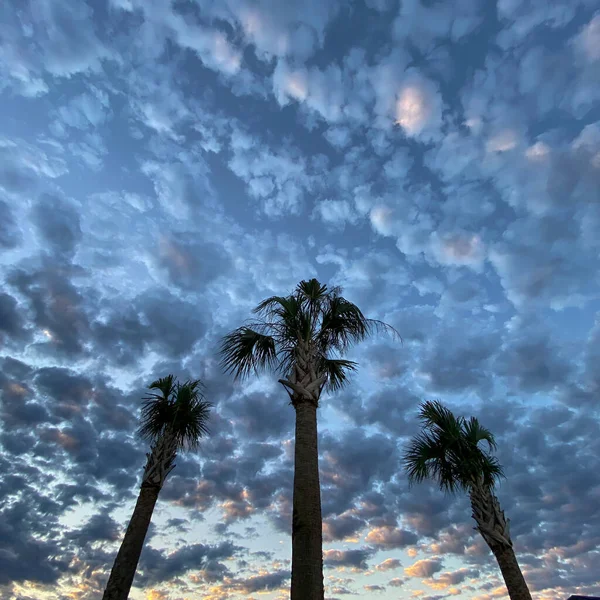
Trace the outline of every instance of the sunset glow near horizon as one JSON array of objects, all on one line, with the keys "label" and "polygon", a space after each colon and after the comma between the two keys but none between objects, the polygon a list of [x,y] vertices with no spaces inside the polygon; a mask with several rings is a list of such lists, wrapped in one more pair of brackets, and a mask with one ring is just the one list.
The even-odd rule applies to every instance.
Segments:
[{"label": "sunset glow near horizon", "polygon": [[323,396],[318,414],[326,599],[490,600],[508,597],[496,561],[474,528],[467,496],[446,497],[432,482],[409,486],[400,461],[406,442],[419,431],[418,403],[438,398],[459,414],[476,417],[495,434],[506,477],[496,490],[510,523],[517,556],[535,600],[557,600],[576,593],[600,595],[600,13],[598,0],[511,1],[371,0],[3,0],[0,17],[0,599],[100,599],[136,499],[148,447],[135,436],[141,400],[150,381],[167,374],[202,380],[214,406],[209,435],[195,452],[181,453],[160,495],[130,597],[134,600],[282,600],[289,597],[294,411],[284,390],[269,372],[237,382],[220,369],[217,352],[222,336],[245,321],[264,297],[290,294],[300,280],[312,278],[337,286],[368,315],[394,325],[403,339],[378,335],[348,352],[360,366],[345,390]]}]

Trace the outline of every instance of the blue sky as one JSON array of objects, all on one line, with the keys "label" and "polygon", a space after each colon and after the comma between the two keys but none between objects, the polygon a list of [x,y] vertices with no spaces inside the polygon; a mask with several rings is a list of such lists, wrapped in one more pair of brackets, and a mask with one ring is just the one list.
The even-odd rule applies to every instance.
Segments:
[{"label": "blue sky", "polygon": [[337,285],[370,316],[386,320],[402,333],[403,343],[379,337],[351,351],[361,368],[345,391],[321,400],[320,442],[327,598],[493,599],[505,595],[494,559],[473,530],[467,498],[448,498],[427,484],[409,489],[398,458],[416,428],[419,401],[440,398],[459,413],[476,416],[496,433],[507,478],[498,489],[526,577],[537,600],[600,591],[600,428],[598,417],[600,337],[600,12],[597,0],[455,0],[273,1],[261,0],[5,0],[0,8],[0,443],[0,597],[86,600],[99,597],[134,502],[146,448],[134,436],[141,396],[151,379],[168,373],[203,379],[215,407],[211,434],[196,455],[181,456],[162,493],[132,594],[133,600],[285,598],[289,575],[293,411],[272,375],[237,384],[219,370],[215,353],[221,336],[244,321],[261,298],[290,292],[299,280],[314,277]]}]

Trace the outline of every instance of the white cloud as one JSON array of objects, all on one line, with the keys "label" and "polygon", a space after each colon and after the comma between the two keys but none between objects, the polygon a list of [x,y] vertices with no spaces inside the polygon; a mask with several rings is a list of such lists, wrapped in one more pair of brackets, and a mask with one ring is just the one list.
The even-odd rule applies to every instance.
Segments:
[{"label": "white cloud", "polygon": [[329,127],[325,133],[326,138],[335,148],[342,149],[348,146],[351,140],[352,134],[352,130],[346,127]]},{"label": "white cloud", "polygon": [[442,102],[440,93],[435,84],[423,76],[416,69],[409,69],[404,77],[396,96],[395,113],[395,122],[401,126],[408,137],[420,137],[426,140],[439,136],[442,119]]},{"label": "white cloud", "polygon": [[371,209],[369,217],[373,228],[380,234],[386,236],[392,235],[394,230],[394,210],[388,206],[384,205],[378,205]]},{"label": "white cloud", "polygon": [[203,4],[203,11],[209,16],[226,20],[236,29],[241,30],[246,43],[253,46],[259,58],[268,61],[275,57],[291,57],[305,61],[323,42],[325,29],[340,7],[339,3],[329,0],[291,0],[284,3],[274,3],[269,0],[219,0]]},{"label": "white cloud", "polygon": [[479,271],[482,268],[486,253],[484,244],[479,235],[470,233],[441,234],[434,232],[431,237],[433,254],[440,264],[451,266],[467,266]]},{"label": "white cloud", "polygon": [[204,64],[210,68],[228,75],[234,75],[241,69],[242,57],[241,52],[232,46],[223,32],[215,29],[210,29],[197,24],[193,25],[184,17],[171,12],[168,24],[175,33],[175,39],[180,46],[195,51]]},{"label": "white cloud", "polygon": [[516,46],[521,42],[537,27],[541,25],[553,29],[558,29],[568,24],[575,16],[579,5],[589,4],[589,0],[554,0],[550,3],[546,0],[530,0],[526,3],[519,0],[498,0],[497,6],[498,16],[503,28],[497,37],[497,42],[504,48],[511,48]]},{"label": "white cloud", "polygon": [[0,89],[9,86],[17,93],[34,98],[48,92],[47,75],[68,78],[79,73],[98,71],[104,60],[114,59],[115,55],[99,40],[95,27],[92,10],[86,3],[75,0],[56,2],[52,0],[39,0],[35,2],[18,2],[14,8],[7,7],[3,14],[3,20],[0,24]]},{"label": "white cloud", "polygon": [[403,42],[407,39],[424,51],[432,50],[436,41],[443,38],[450,38],[454,41],[461,39],[473,31],[483,21],[483,8],[481,3],[476,0],[456,0],[451,3],[438,3],[427,6],[419,0],[403,0],[394,24],[393,29],[396,40]]},{"label": "white cloud", "polygon": [[318,215],[324,223],[339,227],[343,227],[347,222],[352,223],[356,222],[357,216],[350,203],[345,200],[338,200],[326,199],[317,203],[314,210],[314,214]]},{"label": "white cloud", "polygon": [[334,65],[329,65],[324,71],[314,67],[309,69],[299,68],[292,68],[284,61],[280,59],[273,74],[273,87],[275,96],[281,106],[287,105],[292,100],[296,101],[314,111],[328,122],[337,122],[342,116],[342,110],[345,100],[344,87],[340,68]]},{"label": "white cloud", "polygon": [[600,13],[597,13],[592,19],[582,30],[577,38],[576,42],[578,46],[584,53],[587,58],[590,62],[600,61]]},{"label": "white cloud", "polygon": [[410,61],[410,57],[403,49],[395,48],[391,53],[377,64],[369,73],[369,80],[375,96],[375,113],[378,118],[376,123],[383,127],[388,126],[395,116],[396,104],[398,90],[401,84],[402,77],[405,70]]},{"label": "white cloud", "polygon": [[305,193],[312,189],[316,179],[310,172],[311,166],[296,149],[284,146],[275,150],[263,145],[260,140],[252,138],[241,130],[234,130],[231,139],[231,148],[233,155],[227,164],[232,172],[246,182],[250,196],[259,199],[264,213],[272,217],[277,217],[288,214],[299,214],[303,206]]},{"label": "white cloud", "polygon": [[528,159],[532,161],[543,161],[547,159],[550,153],[550,147],[543,142],[539,141],[528,147],[525,154]]},{"label": "white cloud", "polygon": [[517,147],[519,141],[517,133],[514,130],[506,129],[501,131],[490,137],[486,144],[486,148],[488,152],[506,152],[512,150]]}]

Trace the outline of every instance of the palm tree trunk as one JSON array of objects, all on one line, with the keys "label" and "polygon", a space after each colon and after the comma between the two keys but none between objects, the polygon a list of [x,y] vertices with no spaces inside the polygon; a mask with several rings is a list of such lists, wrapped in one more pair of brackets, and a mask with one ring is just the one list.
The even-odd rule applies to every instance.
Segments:
[{"label": "palm tree trunk", "polygon": [[317,406],[311,402],[301,400],[294,404],[296,413],[295,450],[295,461],[293,499],[292,548],[291,600],[324,600],[322,542],[322,523],[318,458],[317,427]]},{"label": "palm tree trunk", "polygon": [[161,488],[155,485],[146,485],[142,484],[134,511],[115,561],[102,600],[127,600],[130,591],[153,512]]},{"label": "palm tree trunk", "polygon": [[491,549],[497,560],[511,600],[531,600],[531,596],[526,582],[519,566],[516,556],[512,547],[498,545],[497,547]]},{"label": "palm tree trunk", "polygon": [[134,511],[115,561],[102,600],[127,600],[133,581],[146,536],[158,496],[166,478],[175,466],[173,463],[177,452],[177,443],[175,437],[167,430],[153,445],[151,450],[148,454],[139,495]]},{"label": "palm tree trunk", "polygon": [[480,480],[472,484],[470,492],[472,515],[477,524],[476,528],[480,533],[490,548],[497,560],[511,600],[531,600],[531,595],[518,563],[513,547],[513,543],[510,534],[509,521],[505,516],[497,498],[489,487],[483,485]]}]

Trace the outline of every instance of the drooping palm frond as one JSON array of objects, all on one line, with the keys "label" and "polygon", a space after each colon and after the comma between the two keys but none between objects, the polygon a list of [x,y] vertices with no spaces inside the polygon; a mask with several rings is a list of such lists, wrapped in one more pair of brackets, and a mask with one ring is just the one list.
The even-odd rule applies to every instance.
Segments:
[{"label": "drooping palm frond", "polygon": [[457,417],[439,401],[423,403],[418,416],[423,424],[423,430],[413,439],[404,453],[403,461],[410,483],[422,482],[426,478],[434,479],[442,490],[453,493],[460,489],[469,490],[474,481],[482,481],[487,486],[493,486],[496,480],[503,476],[503,471],[498,459],[480,447],[479,443],[483,441],[488,443],[490,451],[496,448],[493,434],[473,418],[467,420],[462,417]]},{"label": "drooping palm frond", "polygon": [[362,341],[374,334],[384,332],[399,336],[398,332],[391,326],[379,320],[367,318],[356,305],[340,296],[333,296],[323,310],[321,325],[318,337],[318,343],[323,348],[344,352],[352,345]]},{"label": "drooping palm frond", "polygon": [[490,451],[496,450],[497,448],[495,437],[491,432],[480,424],[477,418],[471,417],[464,422],[464,427],[465,435],[470,444],[476,445],[483,441],[487,442]]},{"label": "drooping palm frond", "polygon": [[208,420],[212,404],[205,399],[200,380],[191,380],[178,384],[172,374],[151,384],[150,389],[159,389],[161,393],[149,393],[144,399],[141,414],[141,422],[138,431],[140,437],[149,441],[154,441],[168,430],[176,437],[178,447],[196,447],[200,439],[208,433]]},{"label": "drooping palm frond", "polygon": [[319,366],[320,367],[320,371],[326,375],[325,387],[331,391],[336,391],[342,388],[348,381],[348,374],[357,370],[357,363],[349,360],[343,359],[323,358]]},{"label": "drooping palm frond", "polygon": [[456,476],[454,463],[452,454],[447,451],[438,434],[425,431],[416,436],[406,451],[403,458],[410,484],[419,483],[428,478],[434,479],[443,491],[453,493],[461,486],[460,481]]},{"label": "drooping palm frond", "polygon": [[244,325],[225,336],[221,345],[221,363],[226,372],[233,373],[236,378],[248,376],[251,372],[275,366],[277,356],[275,340],[272,336],[260,333]]}]

